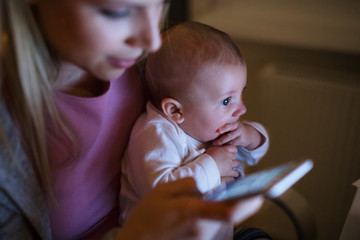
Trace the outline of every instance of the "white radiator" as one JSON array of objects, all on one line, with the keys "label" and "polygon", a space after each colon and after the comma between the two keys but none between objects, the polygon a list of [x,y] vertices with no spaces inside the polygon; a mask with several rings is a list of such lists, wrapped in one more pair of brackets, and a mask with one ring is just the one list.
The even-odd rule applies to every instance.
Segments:
[{"label": "white radiator", "polygon": [[265,68],[260,74],[258,79],[260,88],[260,104],[256,110],[262,114],[261,121],[269,131],[271,142],[270,150],[265,162],[261,164],[261,168],[293,159],[308,157],[312,158],[315,163],[313,171],[295,186],[309,201],[314,210],[318,223],[319,239],[338,239],[355,191],[351,184],[360,177],[360,76],[351,74],[302,66],[283,64],[272,64]]}]

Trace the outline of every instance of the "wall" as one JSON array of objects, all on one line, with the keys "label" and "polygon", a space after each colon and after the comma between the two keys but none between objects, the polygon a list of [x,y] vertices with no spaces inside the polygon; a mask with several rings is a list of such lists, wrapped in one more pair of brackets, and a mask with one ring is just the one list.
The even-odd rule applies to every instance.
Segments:
[{"label": "wall", "polygon": [[[271,139],[270,151],[257,168],[263,168],[293,159],[311,157],[316,162],[313,171],[294,187],[307,199],[313,208],[317,220],[319,240],[338,239],[356,189],[352,185],[360,176],[360,13],[360,3],[356,1],[288,1],[274,0],[270,1],[254,0],[203,1],[194,0],[192,4],[192,19],[209,24],[227,32],[235,39],[244,54],[248,67],[248,85],[245,95],[245,102],[248,108],[247,119],[262,122],[269,131]],[[272,226],[276,220],[273,214],[262,218]],[[273,233],[279,238],[276,234],[292,227],[281,225]]]}]

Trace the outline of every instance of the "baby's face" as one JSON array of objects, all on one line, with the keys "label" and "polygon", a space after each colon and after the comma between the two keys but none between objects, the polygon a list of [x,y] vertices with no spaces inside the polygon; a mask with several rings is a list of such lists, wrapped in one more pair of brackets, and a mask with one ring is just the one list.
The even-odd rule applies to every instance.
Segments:
[{"label": "baby's face", "polygon": [[246,108],[242,100],[242,93],[246,84],[247,71],[245,65],[218,65],[214,63],[205,65],[200,71],[198,75],[195,83],[188,95],[182,103],[183,109],[184,122],[179,125],[185,132],[197,140],[202,142],[206,142],[214,140],[219,136],[218,129],[228,123],[232,123],[238,120],[241,115],[245,114]]}]

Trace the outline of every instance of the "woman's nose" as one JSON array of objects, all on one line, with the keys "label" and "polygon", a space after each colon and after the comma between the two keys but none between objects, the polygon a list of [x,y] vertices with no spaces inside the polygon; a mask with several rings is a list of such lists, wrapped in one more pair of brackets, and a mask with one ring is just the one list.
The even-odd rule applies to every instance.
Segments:
[{"label": "woman's nose", "polygon": [[159,49],[161,45],[160,26],[160,19],[162,15],[162,8],[156,6],[152,6],[147,8],[142,12],[142,16],[139,20],[137,28],[139,31],[137,32],[127,41],[130,45],[143,48],[146,52],[151,52],[155,51]]},{"label": "woman's nose", "polygon": [[237,107],[233,113],[233,117],[236,117],[237,118],[245,114],[247,110],[245,104],[244,106],[243,102],[240,102],[239,106]]}]

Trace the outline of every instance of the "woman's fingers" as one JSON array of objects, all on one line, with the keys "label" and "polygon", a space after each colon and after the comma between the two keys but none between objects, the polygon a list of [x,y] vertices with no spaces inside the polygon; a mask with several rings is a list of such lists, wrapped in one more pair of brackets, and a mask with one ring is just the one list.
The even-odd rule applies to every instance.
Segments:
[{"label": "woman's fingers", "polygon": [[264,197],[262,196],[256,196],[246,199],[242,200],[236,203],[234,203],[232,214],[231,221],[235,223],[239,223],[244,221],[251,216],[257,212],[261,207],[264,201]]}]

